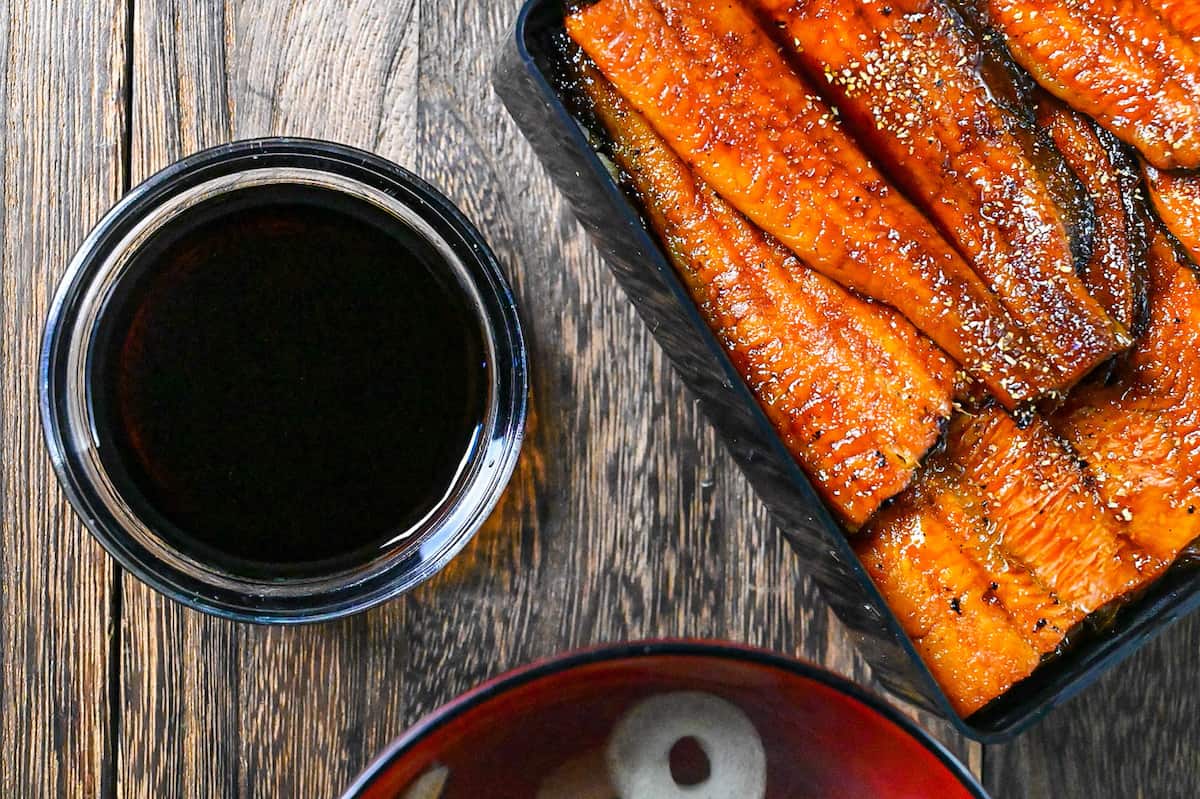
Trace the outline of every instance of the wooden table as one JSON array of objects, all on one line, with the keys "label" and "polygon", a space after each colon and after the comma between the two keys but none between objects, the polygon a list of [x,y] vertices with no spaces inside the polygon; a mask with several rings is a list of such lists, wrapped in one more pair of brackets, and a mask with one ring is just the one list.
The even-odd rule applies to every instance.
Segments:
[{"label": "wooden table", "polygon": [[[516,16],[519,0],[240,0],[12,0],[0,12],[3,243],[0,278],[0,797],[325,797],[335,795],[388,740],[421,715],[492,674],[577,645],[627,638],[672,635],[725,637],[795,653],[870,684],[870,674],[783,544],[780,536],[590,246],[489,87],[491,56]],[[272,133],[329,138],[375,151],[429,177],[476,220],[511,273],[527,324],[534,374],[530,433],[513,486],[487,527],[442,576],[410,595],[350,620],[298,629],[251,627],[212,619],[165,600],[117,568],[85,531],[58,490],[44,452],[36,409],[35,365],[48,299],[71,254],[94,222],[130,186],[184,154],[225,141]],[[1193,797],[1200,794],[1200,616],[1178,626],[1013,745],[983,748],[953,737],[935,720],[922,720],[968,762],[998,797]]]}]

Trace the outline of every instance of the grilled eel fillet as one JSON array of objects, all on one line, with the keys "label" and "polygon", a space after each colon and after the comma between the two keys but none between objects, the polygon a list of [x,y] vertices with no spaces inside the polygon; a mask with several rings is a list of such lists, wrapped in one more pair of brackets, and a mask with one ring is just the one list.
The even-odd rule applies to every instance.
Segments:
[{"label": "grilled eel fillet", "polygon": [[1065,386],[992,292],[920,214],[887,181],[842,130],[832,111],[784,62],[778,50],[740,5],[723,6],[723,13],[741,17],[738,29],[746,35],[723,35],[716,43],[689,21],[713,11],[714,4],[694,4],[695,16],[663,15],[651,0],[600,0],[572,11],[565,20],[567,31],[605,75],[694,171],[736,208],[823,274],[847,287],[895,307],[1010,407]]},{"label": "grilled eel fillet", "polygon": [[1150,163],[1161,169],[1200,167],[1200,51],[1189,38],[1174,31],[1142,0],[986,0],[990,21],[1002,33],[1015,59],[1048,91],[1093,118],[1123,141],[1137,148]]},{"label": "grilled eel fillet", "polygon": [[1130,538],[1165,565],[1173,561],[1181,550],[1200,536],[1200,359],[1200,280],[1195,269],[1161,230],[1154,230],[1147,257],[1149,313],[1148,327],[1114,385],[1095,385],[1079,390],[1051,420],[1061,435],[1070,442],[1096,478],[1099,492],[1113,516],[1123,522]]},{"label": "grilled eel fillet", "polygon": [[1071,452],[1040,417],[1023,430],[1004,412],[993,407],[976,416],[958,415],[949,433],[947,449],[933,458],[916,483],[873,521],[855,543],[859,557],[960,715],[969,715],[1028,675],[1088,613],[1128,593],[1144,580],[1140,567],[1149,560],[1121,531],[1119,521],[1107,514],[1090,481]]},{"label": "grilled eel fillet", "polygon": [[[856,138],[958,248],[1045,355],[1063,381],[1072,384],[1098,364],[1132,343],[1123,326],[1110,318],[1075,273],[1071,237],[1029,148],[1034,138],[1017,117],[992,99],[993,92],[977,68],[983,53],[961,22],[938,0],[808,0],[750,0],[784,34],[785,44],[812,81],[826,84],[827,94]],[[689,4],[663,0],[668,7]]]},{"label": "grilled eel fillet", "polygon": [[581,62],[582,86],[612,141],[612,155],[625,174],[699,307],[788,447],[830,506],[855,530],[885,501],[907,487],[926,452],[935,444],[950,414],[955,365],[893,309],[855,296],[797,261],[796,257],[751,224],[691,172],[591,64]]},{"label": "grilled eel fillet", "polygon": [[[858,543],[859,558],[957,713],[965,718],[1007,690],[1013,684],[1032,673],[1042,656],[1022,633],[996,595],[1002,584],[969,552],[970,530],[981,528],[978,512],[959,513],[965,503],[956,493],[923,479],[914,491],[908,492],[871,525],[869,535]],[[1018,568],[1007,568],[999,574],[1014,579],[1014,589],[1024,596],[1023,586],[1029,586],[1030,603],[1053,605],[1052,597]]]},{"label": "grilled eel fillet", "polygon": [[1155,230],[1147,256],[1149,317],[1147,329],[1115,383],[1084,386],[1048,420],[1037,418],[1024,431],[997,409],[953,421],[946,450],[934,456],[912,486],[868,525],[855,545],[862,561],[959,713],[972,713],[1029,674],[1086,614],[1150,582],[1200,535],[1200,363],[1190,356],[1200,347],[1200,277],[1165,234]]},{"label": "grilled eel fillet", "polygon": [[1149,0],[1149,6],[1156,11],[1172,30],[1190,39],[1194,42],[1200,42],[1200,5],[1193,0]]},{"label": "grilled eel fillet", "polygon": [[1110,315],[1128,329],[1134,328],[1142,301],[1144,277],[1144,238],[1133,203],[1138,179],[1136,165],[1117,140],[1108,132],[1098,128],[1092,121],[1048,95],[1044,95],[1038,100],[1037,115],[1039,126],[1048,131],[1071,169],[1083,183],[1092,200],[1095,226],[1091,254],[1082,271],[1083,283]]},{"label": "grilled eel fillet", "polygon": [[1184,246],[1193,261],[1200,264],[1200,173],[1172,172],[1159,170],[1145,163],[1143,168],[1151,202],[1168,231]]}]

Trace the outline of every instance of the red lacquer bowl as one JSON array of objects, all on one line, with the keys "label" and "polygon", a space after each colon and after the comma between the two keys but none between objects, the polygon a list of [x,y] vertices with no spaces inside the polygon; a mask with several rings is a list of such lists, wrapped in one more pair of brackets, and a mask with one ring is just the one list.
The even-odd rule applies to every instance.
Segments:
[{"label": "red lacquer bowl", "polygon": [[675,799],[918,799],[987,799],[980,785],[943,747],[894,710],[828,671],[770,653],[730,644],[668,641],[618,645],[575,653],[511,672],[479,687],[421,720],[387,749],[351,786],[344,799]]}]

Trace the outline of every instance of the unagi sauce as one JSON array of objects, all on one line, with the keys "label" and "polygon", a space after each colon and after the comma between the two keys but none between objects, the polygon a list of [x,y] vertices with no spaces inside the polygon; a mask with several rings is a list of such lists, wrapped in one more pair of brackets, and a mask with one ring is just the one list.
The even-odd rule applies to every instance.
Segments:
[{"label": "unagi sauce", "polygon": [[406,542],[411,529],[440,504],[473,452],[485,410],[488,366],[480,324],[450,269],[432,245],[395,217],[367,203],[326,189],[276,186],[236,192],[171,222],[141,249],[106,312],[94,360],[93,407],[104,465],[136,513],[171,545],[205,562],[217,561],[234,572],[291,574],[326,570],[331,561],[353,565]]}]

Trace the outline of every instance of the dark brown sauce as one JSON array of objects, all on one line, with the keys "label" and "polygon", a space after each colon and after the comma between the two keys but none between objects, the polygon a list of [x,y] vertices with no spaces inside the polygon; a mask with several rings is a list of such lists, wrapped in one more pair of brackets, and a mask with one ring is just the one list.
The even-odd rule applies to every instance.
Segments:
[{"label": "dark brown sauce", "polygon": [[96,352],[93,400],[105,466],[136,512],[171,544],[207,562],[217,561],[237,572],[291,574],[368,560],[382,549],[404,545],[403,534],[440,504],[475,445],[488,395],[483,331],[449,268],[426,241],[384,211],[328,190],[295,186],[246,189],[193,211],[158,233],[135,258],[130,278],[110,302]]}]

